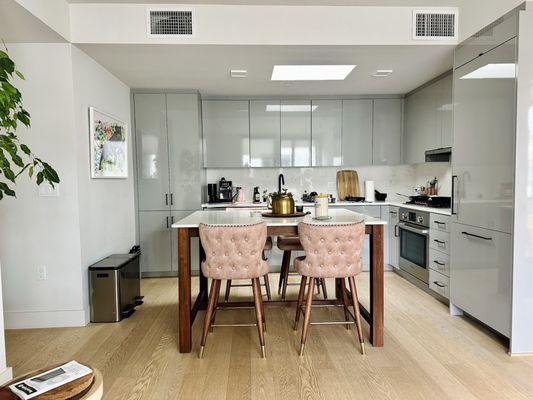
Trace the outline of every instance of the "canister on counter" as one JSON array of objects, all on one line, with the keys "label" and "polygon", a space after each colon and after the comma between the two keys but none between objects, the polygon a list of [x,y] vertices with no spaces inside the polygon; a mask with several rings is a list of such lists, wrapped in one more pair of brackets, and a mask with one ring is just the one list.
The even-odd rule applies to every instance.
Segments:
[{"label": "canister on counter", "polygon": [[328,215],[328,198],[327,194],[321,193],[317,195],[316,195],[314,199],[315,201],[315,217],[320,218],[329,216]]}]

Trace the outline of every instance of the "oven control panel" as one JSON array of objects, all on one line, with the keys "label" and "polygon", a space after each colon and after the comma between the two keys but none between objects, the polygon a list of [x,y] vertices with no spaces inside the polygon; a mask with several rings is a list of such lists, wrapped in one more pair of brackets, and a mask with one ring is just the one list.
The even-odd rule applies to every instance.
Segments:
[{"label": "oven control panel", "polygon": [[429,212],[411,210],[409,209],[404,209],[400,208],[400,220],[409,223],[425,227],[429,227]]}]

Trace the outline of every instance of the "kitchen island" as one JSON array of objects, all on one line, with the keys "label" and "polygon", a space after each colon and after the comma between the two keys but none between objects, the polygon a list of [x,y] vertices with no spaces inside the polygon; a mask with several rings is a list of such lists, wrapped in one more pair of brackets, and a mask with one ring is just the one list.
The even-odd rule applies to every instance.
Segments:
[{"label": "kitchen island", "polygon": [[[373,346],[379,347],[383,346],[384,314],[384,284],[383,227],[386,221],[371,217],[344,209],[330,209],[329,213],[332,219],[327,221],[315,221],[312,214],[298,218],[267,218],[262,216],[260,212],[244,210],[221,212],[197,211],[173,224],[172,228],[176,229],[178,238],[178,281],[179,300],[178,311],[179,349],[180,353],[189,353],[192,348],[192,326],[198,310],[206,308],[208,293],[208,281],[202,274],[200,268],[200,290],[193,304],[191,289],[191,255],[190,246],[191,238],[199,236],[199,224],[226,225],[253,224],[263,221],[267,223],[267,234],[274,236],[282,235],[287,236],[298,236],[298,224],[303,221],[308,223],[331,224],[343,224],[364,221],[366,226],[366,233],[370,239],[370,305],[369,310],[360,305],[362,315],[370,326],[370,340]],[[316,301],[316,303],[331,304],[342,304],[340,284],[336,284],[336,299]],[[264,306],[297,306],[295,301],[266,301]],[[233,306],[250,306],[254,302],[229,303]],[[200,244],[200,260],[204,259],[204,251]]]}]

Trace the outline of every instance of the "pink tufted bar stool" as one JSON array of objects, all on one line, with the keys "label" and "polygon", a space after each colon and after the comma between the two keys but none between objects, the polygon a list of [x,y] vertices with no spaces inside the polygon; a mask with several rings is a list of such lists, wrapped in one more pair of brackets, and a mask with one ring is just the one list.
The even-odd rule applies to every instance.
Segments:
[{"label": "pink tufted bar stool", "polygon": [[217,304],[222,280],[251,279],[255,305],[256,317],[262,356],[265,357],[264,323],[263,303],[259,278],[268,273],[268,265],[262,256],[267,234],[267,225],[263,222],[255,225],[233,225],[229,226],[200,224],[199,230],[200,238],[206,257],[201,266],[203,274],[212,281],[207,310],[205,316],[199,356],[202,359],[209,330],[211,326],[214,312]]},{"label": "pink tufted bar stool", "polygon": [[[300,223],[298,227],[299,236],[306,255],[295,260],[295,269],[302,276],[294,326],[296,330],[303,304],[307,279],[309,279],[300,349],[300,355],[303,355],[310,322],[314,284],[316,278],[341,278],[342,298],[345,317],[345,322],[333,322],[333,324],[354,324],[350,320],[350,315],[354,319],[357,329],[362,354],[365,354],[364,342],[358,298],[354,279],[362,270],[362,263],[361,254],[365,232],[365,222],[360,222],[352,224],[332,225],[319,225],[304,223]],[[349,281],[354,316],[349,312],[345,279]]]}]

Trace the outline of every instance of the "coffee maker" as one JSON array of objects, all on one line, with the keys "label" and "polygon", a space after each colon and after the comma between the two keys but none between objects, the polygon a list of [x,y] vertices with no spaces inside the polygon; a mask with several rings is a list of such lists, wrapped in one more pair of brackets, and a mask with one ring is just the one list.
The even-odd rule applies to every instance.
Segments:
[{"label": "coffee maker", "polygon": [[227,181],[223,176],[219,182],[219,188],[218,193],[219,191],[218,201],[223,202],[231,202],[233,198],[233,192],[232,181]]},{"label": "coffee maker", "polygon": [[214,203],[218,202],[218,191],[217,184],[215,183],[209,183],[208,186],[208,202],[210,203]]}]

